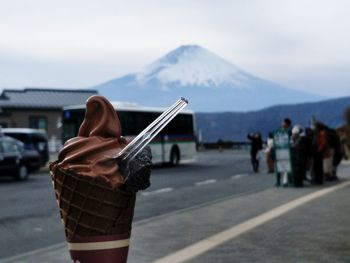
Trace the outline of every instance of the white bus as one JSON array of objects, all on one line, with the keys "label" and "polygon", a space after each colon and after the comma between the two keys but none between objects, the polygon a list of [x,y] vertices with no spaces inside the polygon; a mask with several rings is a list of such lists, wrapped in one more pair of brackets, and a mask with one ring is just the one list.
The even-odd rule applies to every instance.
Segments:
[{"label": "white bus", "polygon": [[[177,165],[181,162],[182,163],[191,161],[195,159],[196,151],[196,146],[194,120],[194,113],[189,110],[183,110],[151,141],[150,145],[152,152],[153,159],[152,160],[154,164],[169,163],[173,165]],[[166,109],[160,108],[142,107],[132,103],[116,102],[112,104],[116,110],[120,120],[122,128],[122,135],[129,141],[138,134],[162,113]],[[80,126],[84,118],[85,112],[85,105],[72,106],[64,107],[62,117],[62,136],[63,142],[77,135]]]}]

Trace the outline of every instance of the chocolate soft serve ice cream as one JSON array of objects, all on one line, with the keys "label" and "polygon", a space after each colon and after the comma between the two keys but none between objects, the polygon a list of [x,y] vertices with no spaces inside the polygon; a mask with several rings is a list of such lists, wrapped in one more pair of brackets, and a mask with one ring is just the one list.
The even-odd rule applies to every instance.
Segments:
[{"label": "chocolate soft serve ice cream", "polygon": [[113,188],[117,188],[122,186],[124,179],[118,168],[117,163],[109,158],[119,152],[125,147],[127,143],[125,139],[121,137],[121,128],[119,119],[113,107],[108,100],[101,96],[91,96],[86,103],[86,111],[85,118],[79,130],[77,137],[71,139],[66,142],[63,148],[59,153],[58,158],[58,167],[71,172],[84,176],[101,177]]},{"label": "chocolate soft serve ice cream", "polygon": [[73,262],[88,263],[102,262],[107,263],[125,263],[127,259],[136,195],[137,191],[148,187],[151,170],[151,153],[149,147],[142,150],[126,167],[111,157],[117,154],[127,145],[127,141],[121,136],[121,126],[116,112],[108,100],[101,96],[92,96],[87,100],[85,117],[77,136],[67,141],[59,153],[58,160],[50,164],[51,175],[62,221],[64,225],[66,237],[71,256]]}]

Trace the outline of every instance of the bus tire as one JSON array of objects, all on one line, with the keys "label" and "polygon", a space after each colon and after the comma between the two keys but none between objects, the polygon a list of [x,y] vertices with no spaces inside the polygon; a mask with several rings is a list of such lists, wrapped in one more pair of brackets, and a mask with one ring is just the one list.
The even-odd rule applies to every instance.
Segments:
[{"label": "bus tire", "polygon": [[174,146],[171,151],[170,156],[170,164],[171,166],[175,166],[179,165],[180,159],[180,152],[178,148],[179,147]]}]

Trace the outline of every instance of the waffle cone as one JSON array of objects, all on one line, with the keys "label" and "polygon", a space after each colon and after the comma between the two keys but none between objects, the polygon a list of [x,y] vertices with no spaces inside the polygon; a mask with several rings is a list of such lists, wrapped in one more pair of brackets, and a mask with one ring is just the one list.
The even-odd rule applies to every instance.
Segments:
[{"label": "waffle cone", "polygon": [[55,193],[64,227],[67,240],[77,237],[88,237],[126,234],[131,232],[131,227],[133,218],[136,195],[119,189],[114,189],[109,186],[106,181],[99,177],[91,177],[83,176],[61,169],[54,163],[50,165],[52,181]]}]

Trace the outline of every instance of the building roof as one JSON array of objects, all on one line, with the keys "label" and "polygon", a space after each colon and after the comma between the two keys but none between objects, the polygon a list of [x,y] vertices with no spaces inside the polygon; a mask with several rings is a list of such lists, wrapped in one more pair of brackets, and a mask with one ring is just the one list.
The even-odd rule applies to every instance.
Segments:
[{"label": "building roof", "polygon": [[66,106],[71,105],[82,104],[86,102],[89,97],[98,93],[96,90],[84,90],[62,89],[50,89],[30,88],[26,88],[22,90],[8,89],[4,89],[0,96],[0,108],[29,108],[56,109],[60,109]]},{"label": "building roof", "polygon": [[[161,113],[168,109],[169,108],[161,107],[156,107],[142,106],[136,103],[131,102],[115,101],[110,101],[115,110],[120,111],[132,111],[141,112],[139,111],[146,112],[157,112]],[[79,104],[81,105],[71,105],[63,107],[63,110],[78,110],[85,109],[87,105],[83,104]],[[185,109],[181,110],[182,115],[183,114],[195,114],[193,113],[195,112],[190,109]]]},{"label": "building roof", "polygon": [[0,128],[0,132],[5,133],[19,133],[32,134],[34,133],[45,134],[45,131],[40,129],[24,128]]}]

